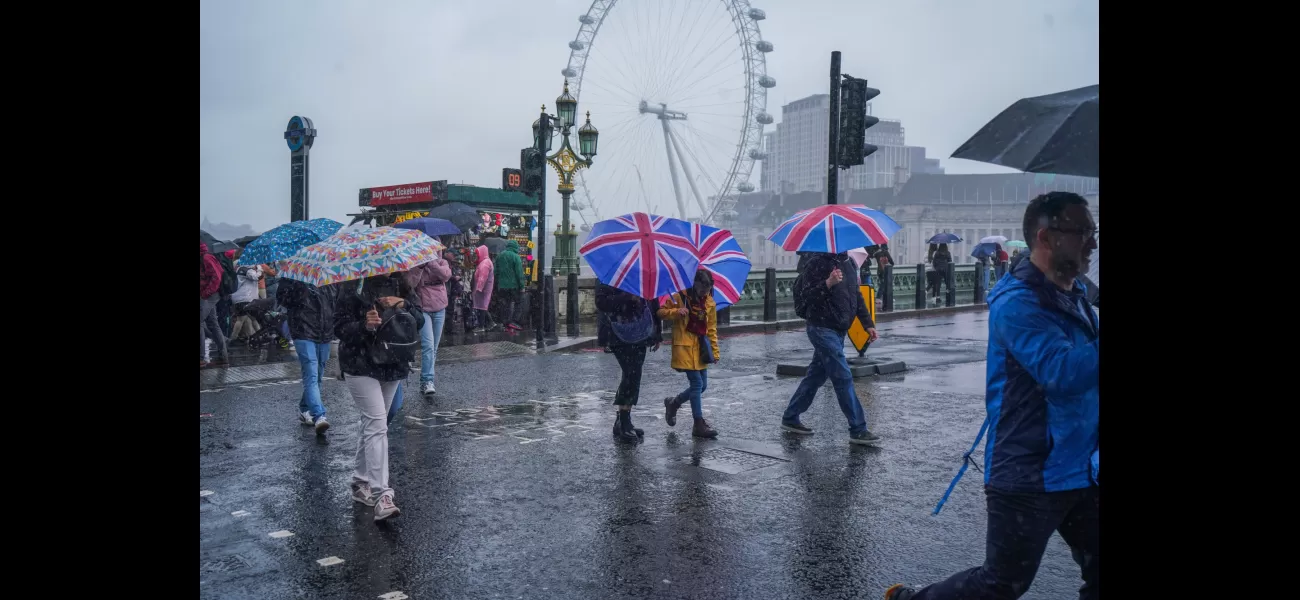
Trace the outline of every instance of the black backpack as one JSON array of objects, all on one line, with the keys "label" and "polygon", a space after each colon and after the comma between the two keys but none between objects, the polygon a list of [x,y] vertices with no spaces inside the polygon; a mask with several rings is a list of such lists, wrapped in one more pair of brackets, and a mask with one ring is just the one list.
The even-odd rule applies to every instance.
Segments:
[{"label": "black backpack", "polygon": [[808,319],[807,311],[808,313],[807,296],[805,286],[805,275],[801,273],[797,276],[793,286],[793,294],[795,309],[795,313],[799,318]]},{"label": "black backpack", "polygon": [[380,311],[382,322],[376,330],[369,347],[371,362],[377,365],[388,365],[409,362],[414,359],[420,343],[420,330],[418,319],[406,309],[391,308]]},{"label": "black backpack", "polygon": [[219,290],[221,297],[227,297],[232,295],[238,290],[239,284],[237,271],[232,260],[223,254],[218,254],[216,257],[222,268],[221,273],[222,278]]}]

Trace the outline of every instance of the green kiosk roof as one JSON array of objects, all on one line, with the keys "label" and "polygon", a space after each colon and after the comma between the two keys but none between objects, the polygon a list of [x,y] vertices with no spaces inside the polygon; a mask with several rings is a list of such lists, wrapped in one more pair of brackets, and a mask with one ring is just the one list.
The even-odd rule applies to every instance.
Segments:
[{"label": "green kiosk roof", "polygon": [[537,209],[537,201],[520,192],[466,185],[448,184],[447,202],[459,202],[480,210],[490,210],[532,212]]}]

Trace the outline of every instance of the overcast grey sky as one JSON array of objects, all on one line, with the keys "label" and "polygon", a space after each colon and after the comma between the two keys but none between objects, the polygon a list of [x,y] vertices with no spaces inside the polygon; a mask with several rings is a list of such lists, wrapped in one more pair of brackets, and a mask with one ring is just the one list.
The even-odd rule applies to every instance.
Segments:
[{"label": "overcast grey sky", "polygon": [[[453,183],[498,187],[501,167],[517,166],[519,149],[530,142],[530,126],[543,102],[553,110],[579,17],[589,9],[590,0],[392,0],[381,2],[342,0],[203,0],[200,15],[200,216],[263,230],[288,220],[288,151],[281,135],[291,115],[311,116],[320,134],[312,151],[311,216],[339,219],[356,210],[358,188],[445,179]],[[884,93],[873,102],[876,116],[903,120],[909,145],[927,146],[930,157],[941,157],[949,172],[999,172],[1007,170],[946,157],[991,117],[1017,99],[1099,83],[1099,0],[755,0],[750,4],[767,12],[761,35],[777,48],[767,56],[767,73],[779,82],[768,94],[767,110],[779,119],[781,104],[826,90],[830,51],[844,52],[844,71],[867,79]],[[610,14],[629,21],[654,0],[622,0]],[[604,131],[599,107],[580,106]],[[597,37],[596,48],[618,50],[612,38]],[[720,0],[688,0],[706,5]]]}]

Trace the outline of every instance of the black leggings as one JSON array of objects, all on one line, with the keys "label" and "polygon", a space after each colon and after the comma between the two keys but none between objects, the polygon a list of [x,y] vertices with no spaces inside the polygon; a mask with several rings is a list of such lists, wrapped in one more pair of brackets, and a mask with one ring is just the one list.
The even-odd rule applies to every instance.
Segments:
[{"label": "black leggings", "polygon": [[637,405],[644,362],[647,354],[647,348],[643,345],[620,345],[612,345],[612,351],[619,364],[622,375],[614,401],[614,405]]}]

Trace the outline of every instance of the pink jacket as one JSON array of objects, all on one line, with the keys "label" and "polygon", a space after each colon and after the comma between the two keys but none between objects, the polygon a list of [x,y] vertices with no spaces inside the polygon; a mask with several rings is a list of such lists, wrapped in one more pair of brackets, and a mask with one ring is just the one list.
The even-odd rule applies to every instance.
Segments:
[{"label": "pink jacket", "polygon": [[474,276],[473,305],[475,309],[484,310],[488,309],[494,286],[494,266],[489,257],[489,250],[484,244],[476,248],[478,262]]},{"label": "pink jacket", "polygon": [[431,313],[443,310],[448,306],[448,296],[445,284],[451,277],[451,270],[447,261],[440,257],[432,261],[416,267],[406,272],[404,278],[407,284],[416,292],[423,311]]}]

